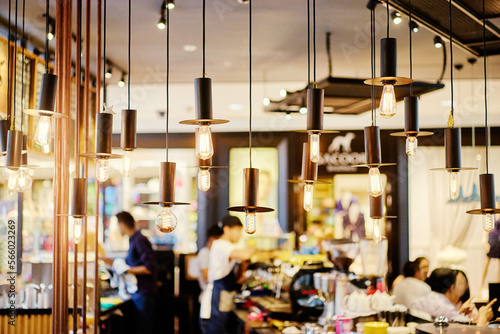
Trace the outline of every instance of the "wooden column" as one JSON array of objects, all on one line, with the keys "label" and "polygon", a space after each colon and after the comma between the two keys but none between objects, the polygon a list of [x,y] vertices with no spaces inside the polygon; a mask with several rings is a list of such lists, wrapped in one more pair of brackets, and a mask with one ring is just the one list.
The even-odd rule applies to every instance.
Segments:
[{"label": "wooden column", "polygon": [[[53,333],[59,334],[68,332],[68,217],[63,215],[68,215],[69,199],[68,192],[69,186],[70,135],[70,118],[55,119],[54,144],[54,228],[53,275]],[[56,0],[56,32],[55,72],[59,77],[59,82],[56,106],[56,111],[69,115],[71,99],[71,37],[72,0]]]}]

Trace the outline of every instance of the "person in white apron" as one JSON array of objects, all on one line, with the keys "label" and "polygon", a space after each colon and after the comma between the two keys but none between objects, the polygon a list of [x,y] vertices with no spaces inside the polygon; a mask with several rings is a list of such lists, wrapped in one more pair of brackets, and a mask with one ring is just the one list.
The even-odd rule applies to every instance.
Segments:
[{"label": "person in white apron", "polygon": [[208,276],[209,282],[202,296],[200,316],[201,320],[201,328],[203,334],[222,334],[227,333],[227,324],[229,319],[229,315],[233,308],[233,298],[236,292],[237,284],[237,280],[234,270],[235,266],[238,262],[248,260],[255,251],[255,249],[236,249],[235,245],[240,239],[242,234],[243,226],[239,218],[232,216],[227,216],[222,220],[223,234],[219,239],[214,241],[210,250],[208,272]]}]

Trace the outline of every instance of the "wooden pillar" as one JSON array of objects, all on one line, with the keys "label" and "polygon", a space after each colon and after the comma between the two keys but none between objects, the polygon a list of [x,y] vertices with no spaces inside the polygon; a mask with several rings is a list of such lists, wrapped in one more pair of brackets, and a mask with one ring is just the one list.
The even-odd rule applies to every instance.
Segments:
[{"label": "wooden pillar", "polygon": [[[63,215],[68,215],[69,199],[68,193],[69,187],[70,131],[70,118],[55,119],[54,142],[54,229],[53,266],[53,313],[52,328],[54,334],[68,333],[68,217]],[[59,78],[59,82],[56,106],[56,111],[64,114],[69,115],[71,99],[71,62],[72,0],[56,0],[56,32],[55,73]]]}]

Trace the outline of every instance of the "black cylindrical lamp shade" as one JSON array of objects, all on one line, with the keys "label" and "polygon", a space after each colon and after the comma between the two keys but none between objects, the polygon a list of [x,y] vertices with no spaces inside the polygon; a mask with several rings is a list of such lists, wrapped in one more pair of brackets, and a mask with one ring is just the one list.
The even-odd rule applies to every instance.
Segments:
[{"label": "black cylindrical lamp shade", "polygon": [[453,170],[459,170],[462,168],[461,159],[461,128],[447,128],[444,131],[445,139],[446,169]]},{"label": "black cylindrical lamp shade", "polygon": [[70,214],[70,215],[76,218],[86,216],[87,214],[87,178],[73,178],[72,200]]},{"label": "black cylindrical lamp shade", "polygon": [[28,152],[27,154],[28,148],[27,149],[28,143],[28,137],[27,135],[23,135],[22,153],[22,159],[21,157],[22,165],[23,166],[27,166],[28,164]]},{"label": "black cylindrical lamp shade", "polygon": [[38,108],[41,112],[46,111],[54,112],[55,108],[55,103],[57,90],[58,76],[53,74],[48,73],[44,73],[42,76],[39,105]]},{"label": "black cylindrical lamp shade", "polygon": [[307,143],[303,143],[302,169],[301,172],[301,180],[308,181],[315,181],[317,180],[318,170],[318,163],[316,162],[312,162],[310,158],[310,145]]},{"label": "black cylindrical lamp shade", "polygon": [[136,143],[136,136],[137,114],[137,110],[131,109],[123,109],[122,112],[121,140],[121,148],[126,151],[131,151],[137,148]]},{"label": "black cylindrical lamp shade", "polygon": [[196,112],[196,118],[200,120],[210,120],[213,118],[212,99],[212,84],[210,78],[197,78],[194,80],[195,86],[195,90]]},{"label": "black cylindrical lamp shade", "polygon": [[197,166],[201,168],[210,168],[212,164],[212,158],[206,159],[199,159],[199,158],[197,159],[198,163]]},{"label": "black cylindrical lamp shade", "polygon": [[314,88],[308,88],[307,91],[307,131],[323,131],[323,118],[324,96],[324,89]]},{"label": "black cylindrical lamp shade", "polygon": [[495,209],[496,207],[495,195],[494,174],[482,174],[478,177],[480,177],[480,197],[481,209]]},{"label": "black cylindrical lamp shade", "polygon": [[23,138],[23,134],[21,131],[13,130],[9,130],[8,133],[7,147],[6,166],[7,167],[16,169],[20,167],[22,163],[22,156]]},{"label": "black cylindrical lamp shade", "polygon": [[109,113],[98,113],[97,116],[96,137],[95,152],[97,154],[101,153],[106,154],[111,154],[112,146],[112,135],[113,115]]},{"label": "black cylindrical lamp shade", "polygon": [[381,71],[381,77],[397,77],[397,38],[382,38],[380,42],[381,52],[381,61],[380,65]]},{"label": "black cylindrical lamp shade", "polygon": [[383,206],[383,196],[380,196],[376,197],[370,196],[370,217],[374,219],[380,219],[384,217]]},{"label": "black cylindrical lamp shade", "polygon": [[172,162],[160,162],[160,183],[159,198],[159,202],[170,203],[174,204],[175,200],[175,181],[176,167],[176,163]]},{"label": "black cylindrical lamp shade", "polygon": [[244,168],[244,177],[243,200],[243,205],[249,207],[256,207],[258,204],[258,196],[259,174],[259,169],[253,168]]},{"label": "black cylindrical lamp shade", "polygon": [[10,120],[6,119],[2,119],[4,120],[0,120],[0,152],[6,152],[7,148],[7,141],[8,133],[10,126]]},{"label": "black cylindrical lamp shade", "polygon": [[418,97],[414,96],[409,96],[404,98],[405,104],[405,132],[419,132],[419,118],[418,101]]},{"label": "black cylindrical lamp shade", "polygon": [[381,156],[380,127],[376,126],[368,126],[364,128],[365,149],[366,159],[368,165],[374,165],[381,164],[382,161]]}]

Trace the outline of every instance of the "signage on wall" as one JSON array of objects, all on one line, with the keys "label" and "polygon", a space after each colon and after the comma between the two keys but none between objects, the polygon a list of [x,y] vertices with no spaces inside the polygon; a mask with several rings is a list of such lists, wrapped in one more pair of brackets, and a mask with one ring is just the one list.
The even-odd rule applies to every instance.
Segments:
[{"label": "signage on wall", "polygon": [[357,134],[349,132],[344,135],[338,135],[333,138],[331,144],[328,146],[327,151],[321,154],[319,164],[321,166],[325,166],[326,171],[330,173],[335,172],[356,172],[358,168],[353,166],[366,163],[366,159],[365,152],[353,152],[351,145]]}]

